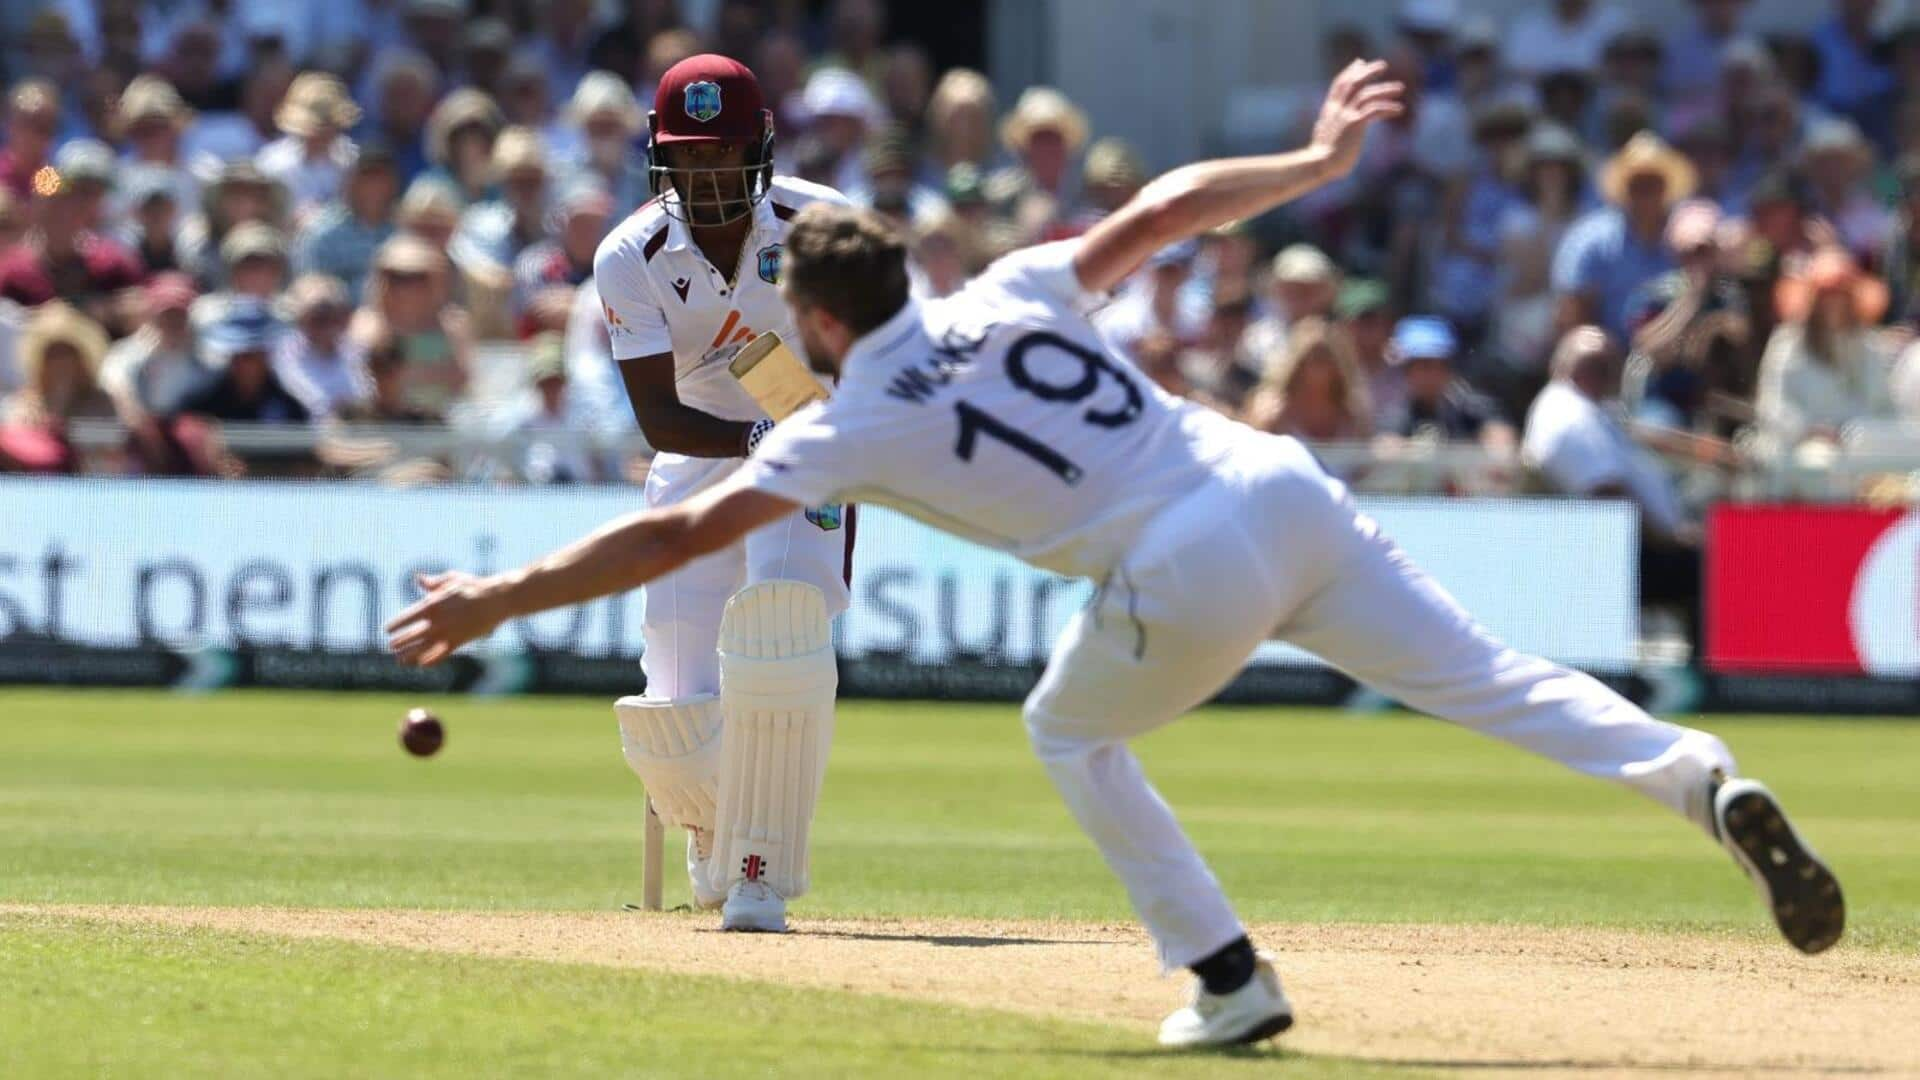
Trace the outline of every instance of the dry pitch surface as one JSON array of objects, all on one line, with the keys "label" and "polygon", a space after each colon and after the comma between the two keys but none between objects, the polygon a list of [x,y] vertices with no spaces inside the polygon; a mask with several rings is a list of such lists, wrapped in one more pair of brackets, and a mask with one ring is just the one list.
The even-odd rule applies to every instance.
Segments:
[{"label": "dry pitch surface", "polygon": [[[1284,1044],[1309,1053],[1444,1069],[1450,1074],[1661,1074],[1920,1075],[1920,957],[1839,948],[1820,958],[1803,958],[1784,947],[1703,936],[1585,929],[1277,924],[1257,927],[1255,938],[1276,951],[1300,1020]],[[786,936],[721,935],[712,917],[681,914],[507,914],[250,908],[8,905],[0,911],[72,919],[236,931],[489,957],[590,964],[688,974],[747,973],[755,979],[1071,1019],[1116,1022],[1149,1034],[1157,1018],[1182,1002],[1187,980],[1155,977],[1145,936],[1132,926],[1065,922],[937,920],[803,920]]]}]

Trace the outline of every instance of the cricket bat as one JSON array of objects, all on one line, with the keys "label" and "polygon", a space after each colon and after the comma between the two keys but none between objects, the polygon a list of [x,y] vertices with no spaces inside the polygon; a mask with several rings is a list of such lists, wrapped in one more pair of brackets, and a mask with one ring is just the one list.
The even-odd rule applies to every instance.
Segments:
[{"label": "cricket bat", "polygon": [[776,332],[764,332],[742,347],[729,364],[730,372],[776,423],[813,401],[827,399],[827,391],[802,360],[784,343]]}]

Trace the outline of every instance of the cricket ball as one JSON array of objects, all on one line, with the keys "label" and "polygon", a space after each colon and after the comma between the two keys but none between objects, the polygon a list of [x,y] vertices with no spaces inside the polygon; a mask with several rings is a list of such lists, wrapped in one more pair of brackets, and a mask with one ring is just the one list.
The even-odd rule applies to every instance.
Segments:
[{"label": "cricket ball", "polygon": [[445,732],[442,722],[435,714],[424,708],[414,708],[407,713],[400,726],[399,735],[401,744],[407,752],[417,757],[430,757],[441,749],[445,740]]}]

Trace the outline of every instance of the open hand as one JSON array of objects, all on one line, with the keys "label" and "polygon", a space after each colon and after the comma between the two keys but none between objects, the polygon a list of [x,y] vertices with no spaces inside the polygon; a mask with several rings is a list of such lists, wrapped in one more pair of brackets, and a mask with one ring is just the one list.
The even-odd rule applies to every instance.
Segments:
[{"label": "open hand", "polygon": [[1355,60],[1334,79],[1313,129],[1312,145],[1327,152],[1334,177],[1344,176],[1355,167],[1364,143],[1367,129],[1375,120],[1400,116],[1404,111],[1404,83],[1383,80],[1389,68],[1384,62]]},{"label": "open hand", "polygon": [[462,646],[492,632],[509,614],[493,580],[457,571],[436,574],[419,574],[415,581],[428,594],[389,621],[384,628],[388,636],[388,648],[403,665],[426,667],[440,662]]}]

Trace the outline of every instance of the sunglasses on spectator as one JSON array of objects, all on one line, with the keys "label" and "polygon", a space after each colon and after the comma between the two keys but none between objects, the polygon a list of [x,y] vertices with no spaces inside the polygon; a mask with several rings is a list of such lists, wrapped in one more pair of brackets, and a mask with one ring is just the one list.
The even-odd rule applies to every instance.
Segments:
[{"label": "sunglasses on spectator", "polygon": [[57,130],[58,122],[56,116],[50,113],[16,113],[13,120],[26,129],[44,134],[51,134]]},{"label": "sunglasses on spectator", "polygon": [[396,284],[414,284],[425,283],[430,276],[424,271],[404,271],[387,269],[380,271],[384,279]]}]

